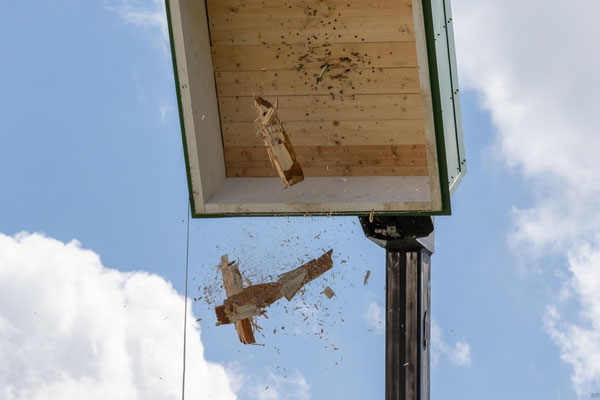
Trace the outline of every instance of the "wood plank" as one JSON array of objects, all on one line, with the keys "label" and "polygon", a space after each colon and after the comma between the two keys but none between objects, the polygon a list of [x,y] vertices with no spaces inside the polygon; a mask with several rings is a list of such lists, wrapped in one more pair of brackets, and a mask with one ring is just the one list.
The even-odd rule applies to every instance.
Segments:
[{"label": "wood plank", "polygon": [[212,52],[213,62],[215,71],[253,70],[270,69],[268,70],[296,69],[302,66],[308,69],[321,68],[323,64],[332,64],[347,56],[356,68],[376,67],[374,68],[413,67],[418,67],[415,42],[385,42],[383,43],[357,43],[314,45],[306,45],[306,43],[278,45],[226,46],[212,46]]},{"label": "wood plank", "polygon": [[[221,268],[223,283],[228,298],[239,293],[243,290],[243,286],[242,277],[237,264],[233,262],[229,263],[227,254],[221,257],[221,263],[219,266],[220,270]],[[250,321],[247,319],[236,321],[235,326],[240,342],[247,344],[251,344],[255,343],[255,339]]]},{"label": "wood plank", "polygon": [[348,58],[348,62],[339,62],[329,67],[318,69],[309,69],[274,71],[216,72],[217,90],[219,96],[250,96],[254,94],[264,96],[300,95],[355,94],[390,94],[407,93],[416,94],[420,93],[419,68],[381,68],[355,69]]},{"label": "wood plank", "polygon": [[[428,171],[427,166],[395,166],[391,167],[383,166],[372,167],[334,166],[308,166],[303,168],[305,177],[361,176],[428,176]],[[272,168],[248,167],[241,168],[235,167],[226,167],[227,177],[274,177],[278,176],[276,171]]]},{"label": "wood plank", "polygon": [[404,367],[402,370],[405,383],[405,398],[409,399],[413,399],[417,397],[418,389],[418,355],[420,351],[421,345],[419,338],[420,320],[418,310],[418,283],[419,261],[418,252],[406,252],[406,280],[405,287],[406,311],[397,313],[404,314],[405,318],[404,323],[405,334],[404,351]]},{"label": "wood plank", "polygon": [[260,15],[266,11],[273,13],[281,13],[286,14],[299,12],[313,15],[317,11],[315,16],[326,15],[336,16],[339,13],[356,10],[360,12],[371,10],[387,10],[392,11],[406,15],[411,15],[412,5],[411,0],[353,0],[350,2],[346,0],[291,0],[267,3],[263,0],[206,0],[207,8],[210,15],[227,15],[231,16],[248,13]]},{"label": "wood plank", "polygon": [[[362,120],[375,119],[380,120],[423,119],[421,96],[417,94],[388,95],[360,95],[338,96],[317,95],[311,96],[278,96],[278,113],[281,120],[287,122],[293,121],[348,120]],[[255,114],[252,97],[219,97],[219,104],[221,121],[253,122],[255,118]]]},{"label": "wood plank", "polygon": [[254,99],[258,117],[256,121],[256,125],[263,139],[264,143],[270,163],[275,167],[281,179],[283,184],[286,188],[302,181],[304,178],[301,167],[296,157],[296,153],[286,132],[281,122],[278,117],[275,107],[269,102],[260,97],[255,96]]},{"label": "wood plank", "polygon": [[[289,122],[284,125],[292,143],[297,146],[340,145],[344,146],[363,145],[384,145],[425,144],[424,127],[424,120],[342,121],[319,121]],[[234,147],[244,147],[261,146],[263,142],[260,136],[256,135],[255,126],[250,122],[223,122],[222,127],[224,146],[229,148]]]},{"label": "wood plank", "polygon": [[334,26],[322,24],[316,19],[310,19],[307,23],[296,19],[289,20],[278,19],[266,20],[261,18],[243,23],[227,24],[224,28],[211,27],[211,44],[215,46],[238,45],[247,45],[297,43],[315,44],[330,43],[391,42],[415,41],[412,16],[400,16],[388,15],[387,18],[373,17],[367,15],[348,18]]},{"label": "wood plank", "polygon": [[[397,146],[327,146],[295,147],[298,160],[303,167],[314,166],[343,166],[347,165],[354,166],[404,166],[427,165],[425,145],[401,145]],[[227,166],[238,167],[269,167],[271,163],[266,148],[262,147],[242,147],[225,149],[225,161]]]},{"label": "wood plank", "polygon": [[301,288],[327,271],[332,268],[333,264],[332,256],[333,248],[320,257],[312,260],[296,269],[280,275],[278,281],[274,282],[252,285],[235,295],[227,298],[222,305],[215,307],[215,312],[218,320],[217,326],[224,324],[234,323],[244,319],[265,314],[265,308],[269,306],[284,296],[289,302]]}]

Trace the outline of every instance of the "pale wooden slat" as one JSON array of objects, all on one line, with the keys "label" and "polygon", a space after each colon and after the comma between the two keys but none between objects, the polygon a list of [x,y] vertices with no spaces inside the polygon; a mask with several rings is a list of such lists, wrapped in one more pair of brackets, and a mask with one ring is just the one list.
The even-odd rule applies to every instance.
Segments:
[{"label": "pale wooden slat", "polygon": [[325,64],[339,63],[340,58],[349,57],[354,68],[365,68],[370,67],[381,68],[404,67],[418,67],[417,59],[416,46],[414,42],[386,42],[384,43],[355,43],[320,45],[306,45],[305,43],[280,45],[226,46],[212,46],[212,54],[215,71],[254,70],[266,69],[271,70],[306,68],[320,68]]},{"label": "pale wooden slat", "polygon": [[280,13],[287,14],[291,13],[321,17],[335,17],[344,12],[362,12],[370,10],[381,10],[392,11],[406,15],[412,12],[412,4],[411,0],[354,0],[350,1],[344,0],[290,0],[278,1],[252,0],[207,0],[206,2],[209,15],[222,15],[233,16],[247,13],[256,15],[260,17],[260,13]]},{"label": "pale wooden slat", "polygon": [[[384,145],[425,144],[424,127],[424,120],[392,120],[370,121],[310,121],[285,123],[285,127],[293,146],[341,145],[345,146],[360,145]],[[256,135],[256,130],[252,122],[222,122],[222,130],[225,147],[242,147],[263,146],[262,137]]]},{"label": "pale wooden slat", "polygon": [[[383,166],[371,167],[359,167],[345,166],[341,167],[327,166],[318,166],[312,167],[303,167],[304,176],[308,177],[331,176],[428,176],[428,171],[427,166],[403,166],[387,167]],[[277,172],[272,168],[263,168],[251,167],[247,168],[227,167],[227,177],[277,177]]]},{"label": "pale wooden slat", "polygon": [[[377,166],[426,165],[426,150],[424,145],[386,145],[382,146],[296,146],[295,149],[298,161],[303,166],[342,166],[346,165],[353,166]],[[244,167],[270,167],[271,163],[265,147],[225,148],[225,161],[227,166]]]},{"label": "pale wooden slat", "polygon": [[[423,119],[421,98],[420,94],[400,94],[396,95],[366,95],[332,96],[323,95],[307,96],[278,96],[278,114],[283,122],[299,121],[340,120],[366,120],[370,119],[381,120],[416,119]],[[256,117],[251,97],[219,97],[219,104],[221,121],[253,121]]]},{"label": "pale wooden slat", "polygon": [[264,96],[331,94],[388,94],[409,93],[416,94],[420,93],[419,73],[418,68],[381,68],[355,69],[350,62],[339,62],[338,64],[329,68],[322,75],[323,69],[268,71],[216,72],[217,91],[219,96],[250,96],[254,94]]},{"label": "pale wooden slat", "polygon": [[327,43],[395,42],[414,41],[414,30],[412,16],[403,16],[397,17],[389,14],[387,18],[372,17],[367,14],[361,17],[348,18],[335,29],[330,25],[324,26],[317,21],[302,25],[300,21],[294,18],[290,21],[278,20],[250,20],[245,23],[229,24],[221,29],[211,26],[211,44],[215,46],[238,45],[248,45],[294,43],[318,44]]}]

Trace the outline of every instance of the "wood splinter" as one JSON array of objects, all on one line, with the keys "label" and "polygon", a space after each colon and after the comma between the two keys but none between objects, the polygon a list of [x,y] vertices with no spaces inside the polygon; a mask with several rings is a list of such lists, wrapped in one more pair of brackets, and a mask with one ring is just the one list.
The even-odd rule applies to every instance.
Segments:
[{"label": "wood splinter", "polygon": [[[221,258],[221,263],[218,268],[221,269],[224,287],[227,295],[229,297],[233,296],[241,292],[243,289],[242,277],[238,267],[237,263],[228,261],[228,256],[224,254]],[[255,339],[252,328],[252,323],[248,318],[235,322],[235,328],[238,334],[240,341],[245,344],[255,344]]]},{"label": "wood splinter", "polygon": [[296,269],[280,275],[278,280],[274,282],[253,285],[246,288],[234,295],[228,297],[223,304],[215,308],[217,319],[217,326],[225,324],[236,323],[243,320],[264,314],[267,307],[284,296],[289,302],[302,287],[333,267],[333,262],[331,257],[333,250],[330,250],[320,257],[309,262],[301,266]]},{"label": "wood splinter", "polygon": [[269,158],[279,175],[285,188],[295,184],[304,180],[303,171],[297,159],[295,151],[285,130],[277,115],[276,107],[264,99],[258,96],[254,96],[254,103],[258,113],[258,117],[255,121],[256,128],[261,134],[266,147]]}]

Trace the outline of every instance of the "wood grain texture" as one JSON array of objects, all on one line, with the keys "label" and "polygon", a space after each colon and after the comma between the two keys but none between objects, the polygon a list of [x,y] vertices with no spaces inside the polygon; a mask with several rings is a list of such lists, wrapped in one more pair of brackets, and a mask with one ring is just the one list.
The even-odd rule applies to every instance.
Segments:
[{"label": "wood grain texture", "polygon": [[[311,146],[295,148],[298,159],[306,176],[392,176],[396,175],[415,176],[427,176],[427,164],[425,146],[421,145],[408,145],[392,146],[384,145],[382,146]],[[272,169],[268,155],[263,147],[252,147],[246,148],[238,147],[225,150],[225,159],[228,176],[242,177],[247,176],[277,176],[277,172]]]},{"label": "wood grain texture", "polygon": [[267,2],[263,0],[206,0],[210,19],[218,15],[226,17],[242,14],[279,13],[286,15],[297,15],[300,13],[308,15],[313,15],[317,11],[318,16],[324,15],[334,17],[340,12],[351,13],[353,12],[361,14],[374,10],[382,10],[386,12],[394,12],[400,15],[412,15],[412,0],[354,0],[350,2],[346,0],[286,0],[275,2]]},{"label": "wood grain texture", "polygon": [[253,123],[256,117],[252,104],[252,96],[259,95],[277,104],[277,113],[297,153],[299,162],[306,176],[424,176],[428,172],[422,107],[420,74],[414,33],[413,0],[320,0],[268,2],[264,0],[207,0],[213,59],[218,96],[227,175],[231,177],[276,176],[277,172],[269,162],[268,153],[255,133]]},{"label": "wood grain texture", "polygon": [[[316,121],[288,122],[284,124],[291,141],[296,146],[320,146],[327,145],[358,146],[367,144],[372,145],[392,145],[425,144],[424,129],[424,120],[387,120],[375,121],[371,120],[355,121]],[[224,144],[226,148],[261,146],[263,142],[260,136],[256,134],[254,124],[250,122],[222,122],[222,129]]]},{"label": "wood grain texture", "polygon": [[220,46],[212,46],[212,57],[215,71],[248,71],[264,69],[275,70],[297,69],[301,67],[309,69],[321,68],[325,64],[332,64],[339,63],[341,58],[349,58],[353,68],[383,68],[418,67],[415,42],[407,42],[331,43],[315,45],[309,45],[301,43],[278,45]]},{"label": "wood grain texture", "polygon": [[332,42],[356,42],[409,41],[414,40],[412,11],[409,2],[405,0],[396,2],[386,1],[381,3],[373,1],[346,2],[335,0],[313,0],[305,2],[296,1],[280,2],[251,1],[247,2],[233,1],[208,1],[208,11],[212,45],[253,45],[267,43],[285,43],[304,42],[308,44]]},{"label": "wood grain texture", "polygon": [[317,69],[310,69],[271,71],[216,72],[216,79],[219,96],[250,96],[254,94],[262,96],[307,95],[352,94],[394,94],[405,93],[416,94],[420,93],[419,73],[418,68],[386,68],[350,69],[348,63],[340,62],[334,66]]},{"label": "wood grain texture", "polygon": [[[311,96],[278,96],[278,115],[283,122],[297,121],[370,120],[422,119],[421,95],[417,94],[393,94],[389,95],[360,95],[338,96],[319,95]],[[241,122],[250,122],[255,120],[255,112],[252,106],[252,97],[220,97],[219,103],[222,122],[234,121]]]},{"label": "wood grain texture", "polygon": [[[221,269],[224,288],[228,297],[238,294],[243,290],[243,286],[242,277],[238,267],[237,263],[229,263],[227,254],[221,257],[221,263],[219,267]],[[255,343],[255,339],[250,321],[251,320],[246,319],[235,322],[235,328],[240,341],[245,344],[251,344]]]},{"label": "wood grain texture", "polygon": [[[384,145],[382,146],[321,146],[299,147],[295,148],[297,158],[303,166],[316,165],[328,165],[332,166],[348,164],[353,164],[365,166],[389,166],[412,165],[426,165],[426,151],[424,145],[400,145],[394,146]],[[235,164],[239,166],[254,166],[269,167],[271,162],[264,147],[242,147],[225,149],[225,160],[227,164]]]},{"label": "wood grain texture", "polygon": [[340,43],[414,41],[414,31],[411,17],[401,17],[382,20],[375,18],[362,18],[358,17],[347,21],[338,28],[310,24],[305,27],[292,22],[292,26],[280,26],[282,22],[278,20],[256,22],[245,25],[233,25],[225,29],[219,29],[211,27],[211,44],[216,46],[235,45],[257,45],[265,43],[276,44],[293,43],[320,44],[334,41]]},{"label": "wood grain texture", "polygon": [[[356,176],[374,177],[375,176],[428,176],[428,171],[426,166],[395,166],[391,167],[385,166],[370,167],[345,165],[346,166],[313,166],[303,167],[303,172],[305,177],[333,177]],[[277,171],[271,167],[267,168],[263,167],[227,167],[227,177],[274,177],[278,176]]]}]

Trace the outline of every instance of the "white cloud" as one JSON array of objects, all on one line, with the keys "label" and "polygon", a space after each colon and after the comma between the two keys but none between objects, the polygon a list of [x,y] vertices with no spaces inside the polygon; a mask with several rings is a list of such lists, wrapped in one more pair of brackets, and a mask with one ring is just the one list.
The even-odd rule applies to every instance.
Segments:
[{"label": "white cloud", "polygon": [[516,232],[519,241],[533,245],[539,250],[549,245],[558,245],[563,249],[586,232],[595,231],[600,224],[600,217],[594,212],[600,204],[600,158],[595,154],[600,142],[597,120],[597,94],[600,90],[600,79],[596,76],[600,66],[600,53],[591,51],[594,41],[600,37],[595,28],[595,16],[600,10],[600,3],[581,0],[572,1],[565,9],[560,1],[533,0],[525,2],[518,0],[457,0],[453,2],[459,66],[462,86],[476,89],[481,95],[484,105],[489,111],[498,133],[497,143],[503,157],[510,165],[519,167],[527,177],[532,178],[532,188],[539,197],[535,207],[517,212]]},{"label": "white cloud", "polygon": [[438,364],[440,355],[442,354],[446,356],[449,361],[457,366],[470,366],[471,364],[470,345],[464,341],[457,341],[453,346],[446,343],[443,339],[441,329],[436,320],[432,318],[431,323],[431,351],[432,365],[435,366]]},{"label": "white cloud", "polygon": [[166,12],[164,0],[143,1],[143,2],[132,0],[123,0],[117,5],[107,5],[107,8],[112,11],[116,11],[121,18],[126,22],[130,23],[145,30],[159,32],[163,41],[168,41],[168,27],[166,17]]},{"label": "white cloud", "polygon": [[[103,267],[97,254],[81,248],[78,242],[65,243],[37,234],[21,234],[11,237],[0,234],[0,361],[0,398],[8,400],[32,399],[178,399],[181,394],[183,299],[162,277],[142,272],[126,273]],[[230,379],[223,366],[206,361],[198,329],[193,326],[194,316],[189,312],[187,363],[187,399],[232,399],[236,397],[230,385]]]},{"label": "white cloud", "polygon": [[165,4],[164,0],[152,0],[148,1],[134,0],[105,0],[105,6],[107,10],[114,12],[125,22],[134,26],[145,32],[150,36],[152,43],[158,47],[162,52],[165,60],[170,60],[169,37]]},{"label": "white cloud", "polygon": [[173,107],[169,102],[165,101],[164,101],[160,103],[158,107],[159,113],[160,123],[165,124],[168,118],[172,113],[173,111]]},{"label": "white cloud", "polygon": [[242,366],[236,362],[228,365],[227,371],[235,385],[235,391],[245,398],[252,400],[278,400],[283,398],[293,400],[310,400],[310,386],[301,372],[295,369],[288,373],[281,368],[277,371],[270,369],[264,371],[260,374],[255,374],[246,372],[242,372]]},{"label": "white cloud", "polygon": [[363,319],[366,323],[369,328],[373,330],[376,334],[380,334],[384,332],[385,323],[384,310],[375,300],[371,300],[368,304],[367,308],[363,315]]},{"label": "white cloud", "polygon": [[566,287],[577,299],[582,307],[579,315],[582,321],[578,324],[564,321],[555,305],[548,307],[545,318],[545,328],[560,348],[562,360],[572,366],[573,370],[572,379],[574,388],[581,398],[592,392],[597,392],[600,384],[600,248],[584,244],[569,256],[569,268],[572,275],[571,279],[567,282]]},{"label": "white cloud", "polygon": [[571,278],[567,283],[573,298],[578,299],[584,322],[568,322],[556,307],[550,307],[545,320],[546,330],[559,346],[562,359],[573,367],[573,386],[581,396],[584,389],[600,381],[600,299],[597,278],[600,274],[600,212],[600,158],[597,154],[600,143],[598,123],[598,94],[600,90],[600,53],[594,50],[600,36],[596,28],[596,17],[600,11],[600,3],[583,0],[570,1],[567,8],[559,0],[454,0],[453,6],[459,65],[463,85],[477,90],[497,129],[497,149],[508,165],[519,168],[529,181],[536,200],[532,207],[514,210],[515,221],[511,244],[539,257],[545,254],[562,255],[567,259]]}]

